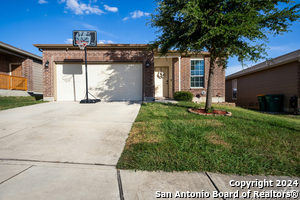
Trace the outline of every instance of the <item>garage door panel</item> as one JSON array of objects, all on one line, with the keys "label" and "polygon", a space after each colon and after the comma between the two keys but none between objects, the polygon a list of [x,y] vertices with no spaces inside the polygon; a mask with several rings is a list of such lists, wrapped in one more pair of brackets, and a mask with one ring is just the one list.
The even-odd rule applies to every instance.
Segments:
[{"label": "garage door panel", "polygon": [[[142,64],[113,64],[111,65],[88,65],[88,74],[89,92],[96,97],[102,100],[142,100]],[[75,101],[79,101],[85,97],[85,65],[77,65],[65,64],[63,65],[57,65],[57,101],[74,101],[75,96],[76,97]],[[89,95],[89,99],[93,97]],[[69,81],[65,81],[69,78]],[[74,69],[71,68],[74,66]]]}]

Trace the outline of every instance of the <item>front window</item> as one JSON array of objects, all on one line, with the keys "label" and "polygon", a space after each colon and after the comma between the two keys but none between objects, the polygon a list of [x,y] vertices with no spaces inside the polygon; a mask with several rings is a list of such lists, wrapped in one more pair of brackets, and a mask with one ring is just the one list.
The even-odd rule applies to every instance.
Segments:
[{"label": "front window", "polygon": [[203,88],[204,86],[204,60],[202,59],[200,60],[191,60],[191,87],[198,87]]}]

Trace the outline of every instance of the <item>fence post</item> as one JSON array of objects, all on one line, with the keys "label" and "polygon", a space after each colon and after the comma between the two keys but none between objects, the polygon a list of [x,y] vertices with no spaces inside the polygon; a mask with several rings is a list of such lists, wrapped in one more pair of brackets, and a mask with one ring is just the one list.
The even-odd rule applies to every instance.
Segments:
[{"label": "fence post", "polygon": [[10,76],[8,77],[9,81],[9,90],[11,90],[12,86],[12,79],[11,81],[12,77]]}]

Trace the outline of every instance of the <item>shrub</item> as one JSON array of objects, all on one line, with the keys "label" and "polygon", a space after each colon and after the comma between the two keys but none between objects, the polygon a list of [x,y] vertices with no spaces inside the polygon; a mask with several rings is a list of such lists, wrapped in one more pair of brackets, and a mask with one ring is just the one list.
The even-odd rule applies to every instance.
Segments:
[{"label": "shrub", "polygon": [[214,113],[214,107],[212,105],[211,107],[206,109],[206,112],[209,113]]},{"label": "shrub", "polygon": [[199,105],[195,105],[195,107],[194,105],[192,109],[195,110],[199,110],[200,108],[200,106]]},{"label": "shrub", "polygon": [[185,91],[178,91],[174,93],[174,99],[178,101],[192,101],[193,97],[193,94],[191,92]]}]

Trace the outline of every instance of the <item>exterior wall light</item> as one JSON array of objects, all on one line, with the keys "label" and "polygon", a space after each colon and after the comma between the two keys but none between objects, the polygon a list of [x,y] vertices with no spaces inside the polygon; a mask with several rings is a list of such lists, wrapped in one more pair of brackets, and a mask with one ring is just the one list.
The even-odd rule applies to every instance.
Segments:
[{"label": "exterior wall light", "polygon": [[149,61],[146,61],[146,67],[149,67],[150,65]]},{"label": "exterior wall light", "polygon": [[45,64],[45,68],[49,68],[49,61],[47,60]]}]

